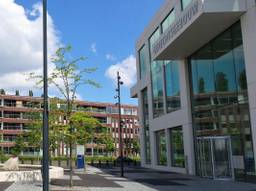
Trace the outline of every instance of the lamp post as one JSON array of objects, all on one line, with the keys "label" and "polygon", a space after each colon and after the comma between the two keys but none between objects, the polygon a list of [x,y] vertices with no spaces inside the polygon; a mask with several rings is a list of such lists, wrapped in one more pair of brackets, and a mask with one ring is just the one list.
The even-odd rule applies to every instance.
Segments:
[{"label": "lamp post", "polygon": [[120,167],[120,171],[121,177],[124,177],[124,172],[123,155],[123,145],[122,134],[122,130],[121,113],[121,107],[120,90],[120,86],[123,85],[123,81],[122,83],[121,78],[118,71],[117,74],[117,87],[116,92],[117,90],[117,95],[114,97],[118,99],[118,104],[117,102],[118,107],[118,111],[119,115],[118,114],[119,120],[119,145],[120,161],[121,159],[120,163],[121,163]]},{"label": "lamp post", "polygon": [[43,83],[43,96],[44,109],[43,112],[43,156],[42,171],[43,187],[43,191],[49,191],[49,162],[48,164],[49,158],[49,153],[48,134],[48,113],[49,115],[48,106],[48,79],[47,52],[47,0],[43,0]]}]

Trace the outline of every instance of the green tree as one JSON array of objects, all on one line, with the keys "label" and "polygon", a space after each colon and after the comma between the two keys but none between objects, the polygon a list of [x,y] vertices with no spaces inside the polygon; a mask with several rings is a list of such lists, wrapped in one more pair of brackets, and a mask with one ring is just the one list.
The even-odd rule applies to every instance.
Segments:
[{"label": "green tree", "polygon": [[76,112],[72,114],[70,118],[70,122],[74,129],[74,133],[70,136],[72,136],[72,140],[77,143],[83,145],[93,142],[95,137],[97,136],[98,129],[99,129],[101,125],[99,121],[95,118],[90,115],[89,113],[85,112]]},{"label": "green tree", "polygon": [[5,90],[4,89],[0,89],[0,93],[1,95],[5,95]]},{"label": "green tree", "polygon": [[217,91],[227,91],[228,89],[228,81],[226,77],[226,74],[222,72],[217,72],[216,77],[216,87]]},{"label": "green tree", "polygon": [[199,93],[205,93],[205,83],[203,78],[200,78],[199,81]]},{"label": "green tree", "polygon": [[[69,157],[70,179],[69,184],[71,188],[73,185],[73,180],[72,176],[73,172],[72,160],[74,143],[75,143],[74,135],[74,129],[71,123],[70,124],[70,119],[71,115],[72,115],[78,88],[83,85],[90,85],[96,87],[100,87],[99,84],[92,80],[87,78],[87,74],[91,74],[97,70],[97,68],[91,68],[80,66],[80,62],[85,60],[85,57],[82,56],[78,58],[73,59],[70,55],[71,50],[72,50],[71,46],[65,46],[67,47],[62,47],[57,50],[55,55],[53,56],[51,60],[55,65],[53,72],[49,76],[48,80],[50,85],[55,86],[59,93],[63,96],[66,107],[64,110],[64,115],[66,118],[68,131],[66,135],[69,141]],[[43,75],[38,75],[34,73],[29,73],[29,80],[37,80],[36,86],[42,86],[43,80]]]},{"label": "green tree", "polygon": [[114,140],[111,134],[107,132],[107,133],[104,134],[103,143],[105,146],[105,148],[107,156],[112,156],[112,154],[115,150]]},{"label": "green tree", "polygon": [[12,154],[17,156],[21,154],[21,153],[27,145],[26,144],[24,140],[24,135],[21,134],[20,136],[19,134],[15,140],[15,145],[12,150]]},{"label": "green tree", "polygon": [[139,154],[140,150],[140,143],[138,138],[134,138],[132,141],[133,151],[134,152],[137,154],[135,155]]},{"label": "green tree", "polygon": [[244,70],[240,72],[239,75],[239,85],[242,90],[246,90],[247,89],[247,85],[246,74],[245,70]]}]

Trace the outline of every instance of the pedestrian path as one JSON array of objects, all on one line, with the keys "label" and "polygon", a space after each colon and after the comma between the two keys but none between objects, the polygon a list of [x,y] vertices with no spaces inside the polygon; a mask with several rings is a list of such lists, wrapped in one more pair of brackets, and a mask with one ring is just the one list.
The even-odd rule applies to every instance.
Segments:
[{"label": "pedestrian path", "polygon": [[[120,168],[105,168],[101,169],[90,166],[87,166],[86,171],[82,170],[75,170],[73,178],[74,182],[74,187],[69,189],[69,177],[67,173],[62,178],[51,180],[50,190],[53,191],[119,191],[256,191],[256,184],[234,181],[216,181],[207,179],[203,179],[198,177],[185,175],[176,173],[159,171],[137,167],[131,168],[125,168],[125,177],[120,177]],[[42,190],[40,183],[14,183],[5,190],[9,191],[37,191]]]}]

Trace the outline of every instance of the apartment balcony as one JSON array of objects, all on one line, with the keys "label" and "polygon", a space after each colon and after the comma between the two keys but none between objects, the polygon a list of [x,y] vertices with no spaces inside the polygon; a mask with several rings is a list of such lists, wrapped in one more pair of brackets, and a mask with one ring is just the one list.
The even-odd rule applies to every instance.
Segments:
[{"label": "apartment balcony", "polygon": [[0,118],[0,122],[13,123],[31,123],[31,120],[18,118]]},{"label": "apartment balcony", "polygon": [[15,143],[13,142],[0,142],[0,147],[14,147],[15,145]]},{"label": "apartment balcony", "polygon": [[0,134],[9,135],[19,135],[23,133],[23,130],[0,130]]},{"label": "apartment balcony", "polygon": [[21,112],[41,112],[44,110],[42,109],[34,108],[20,107],[16,107],[2,106],[0,109],[0,110],[5,111]]}]

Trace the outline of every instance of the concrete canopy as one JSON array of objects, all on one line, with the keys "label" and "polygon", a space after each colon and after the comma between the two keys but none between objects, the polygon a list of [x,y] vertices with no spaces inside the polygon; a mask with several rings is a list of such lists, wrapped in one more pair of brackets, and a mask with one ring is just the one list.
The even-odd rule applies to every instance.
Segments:
[{"label": "concrete canopy", "polygon": [[192,54],[231,25],[238,20],[241,16],[246,10],[246,1],[242,0],[224,0],[227,2],[223,5],[223,0],[197,0],[181,14],[174,22],[160,37],[153,46],[153,51],[152,56],[154,60],[173,60],[184,59]]}]

